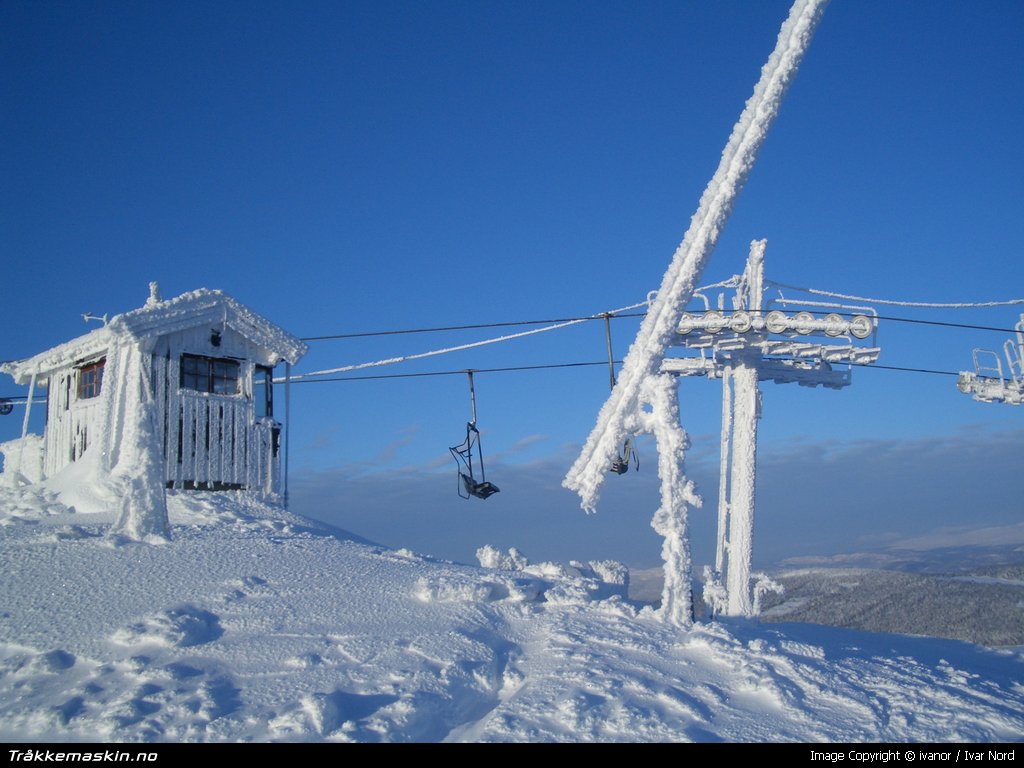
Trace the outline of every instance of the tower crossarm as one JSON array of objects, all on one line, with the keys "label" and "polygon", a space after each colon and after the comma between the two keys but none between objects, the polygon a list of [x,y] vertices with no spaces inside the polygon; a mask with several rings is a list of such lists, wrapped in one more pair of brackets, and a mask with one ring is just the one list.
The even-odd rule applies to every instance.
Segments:
[{"label": "tower crossarm", "polygon": [[785,341],[766,340],[759,345],[764,356],[769,357],[789,357],[801,359],[819,359],[829,363],[852,363],[863,365],[876,362],[880,353],[880,347],[856,347],[848,345],[834,345]]}]

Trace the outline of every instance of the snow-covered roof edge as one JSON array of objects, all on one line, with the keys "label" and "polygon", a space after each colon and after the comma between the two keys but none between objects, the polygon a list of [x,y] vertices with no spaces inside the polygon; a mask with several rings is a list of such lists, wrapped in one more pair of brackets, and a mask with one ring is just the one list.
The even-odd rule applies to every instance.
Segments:
[{"label": "snow-covered roof edge", "polygon": [[151,300],[142,307],[114,316],[107,325],[21,361],[12,361],[0,365],[0,372],[10,374],[18,384],[26,384],[32,375],[44,375],[106,351],[116,339],[124,337],[138,339],[168,334],[202,324],[223,323],[256,344],[275,353],[283,360],[294,365],[309,350],[306,344],[220,290],[201,288],[165,301]]},{"label": "snow-covered roof edge", "polygon": [[105,326],[47,350],[27,359],[0,364],[0,372],[10,375],[17,384],[26,385],[33,374],[44,375],[79,360],[87,359],[101,354],[110,347],[114,337],[109,328]]}]

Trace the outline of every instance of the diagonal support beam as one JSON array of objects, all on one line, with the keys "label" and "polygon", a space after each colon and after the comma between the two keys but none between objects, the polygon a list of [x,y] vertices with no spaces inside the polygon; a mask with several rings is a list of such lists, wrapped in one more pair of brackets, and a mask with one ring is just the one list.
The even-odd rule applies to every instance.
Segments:
[{"label": "diagonal support beam", "polygon": [[704,192],[689,228],[675,253],[656,297],[623,364],[617,384],[599,414],[597,422],[582,451],[563,482],[564,486],[580,494],[582,508],[594,511],[609,466],[626,436],[629,422],[637,417],[644,382],[658,375],[666,350],[670,345],[684,307],[691,297],[773,122],[824,11],[828,0],[796,0],[780,31],[775,49],[762,70],[761,77],[732,132],[717,169]]}]

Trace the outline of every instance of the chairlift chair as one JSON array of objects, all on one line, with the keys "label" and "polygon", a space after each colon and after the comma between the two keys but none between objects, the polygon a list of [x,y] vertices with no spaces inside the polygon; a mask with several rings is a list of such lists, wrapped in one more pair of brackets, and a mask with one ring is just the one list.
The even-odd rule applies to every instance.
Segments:
[{"label": "chairlift chair", "polygon": [[[476,425],[476,414],[475,391],[472,371],[467,371],[469,382],[471,405],[471,421],[467,422],[465,440],[460,445],[448,448],[457,464],[457,490],[459,497],[467,499],[474,497],[486,499],[500,490],[497,486],[486,480],[479,431]],[[476,456],[476,462],[479,468],[480,480],[476,480],[474,473],[474,452]]]},{"label": "chairlift chair", "polygon": [[[468,499],[472,496],[483,499],[487,498],[500,490],[497,486],[485,479],[479,432],[474,422],[467,422],[466,440],[458,446],[448,448],[457,462],[459,483],[457,485],[457,490],[460,497]],[[475,451],[481,478],[479,482],[475,479],[473,466],[474,462],[473,455]]]},{"label": "chairlift chair", "polygon": [[629,469],[631,458],[637,472],[639,469],[639,460],[638,455],[632,444],[632,437],[627,437],[624,442],[622,450],[616,457],[609,468],[609,471],[619,475],[626,473]]}]

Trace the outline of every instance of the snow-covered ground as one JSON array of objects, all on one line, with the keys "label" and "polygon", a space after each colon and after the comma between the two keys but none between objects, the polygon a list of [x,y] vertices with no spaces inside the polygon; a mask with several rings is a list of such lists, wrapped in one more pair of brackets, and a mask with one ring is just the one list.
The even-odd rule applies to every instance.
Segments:
[{"label": "snow-covered ground", "polygon": [[869,633],[802,624],[704,623],[679,631],[623,599],[623,571],[614,564],[538,565],[490,549],[483,554],[489,568],[440,562],[402,550],[390,551],[236,494],[186,493],[168,496],[173,539],[167,544],[140,544],[108,534],[115,513],[74,514],[42,490],[0,491],[0,740],[55,740],[616,741],[659,740],[1014,740],[1024,736],[1024,658],[1018,650],[995,650],[956,641]]}]

